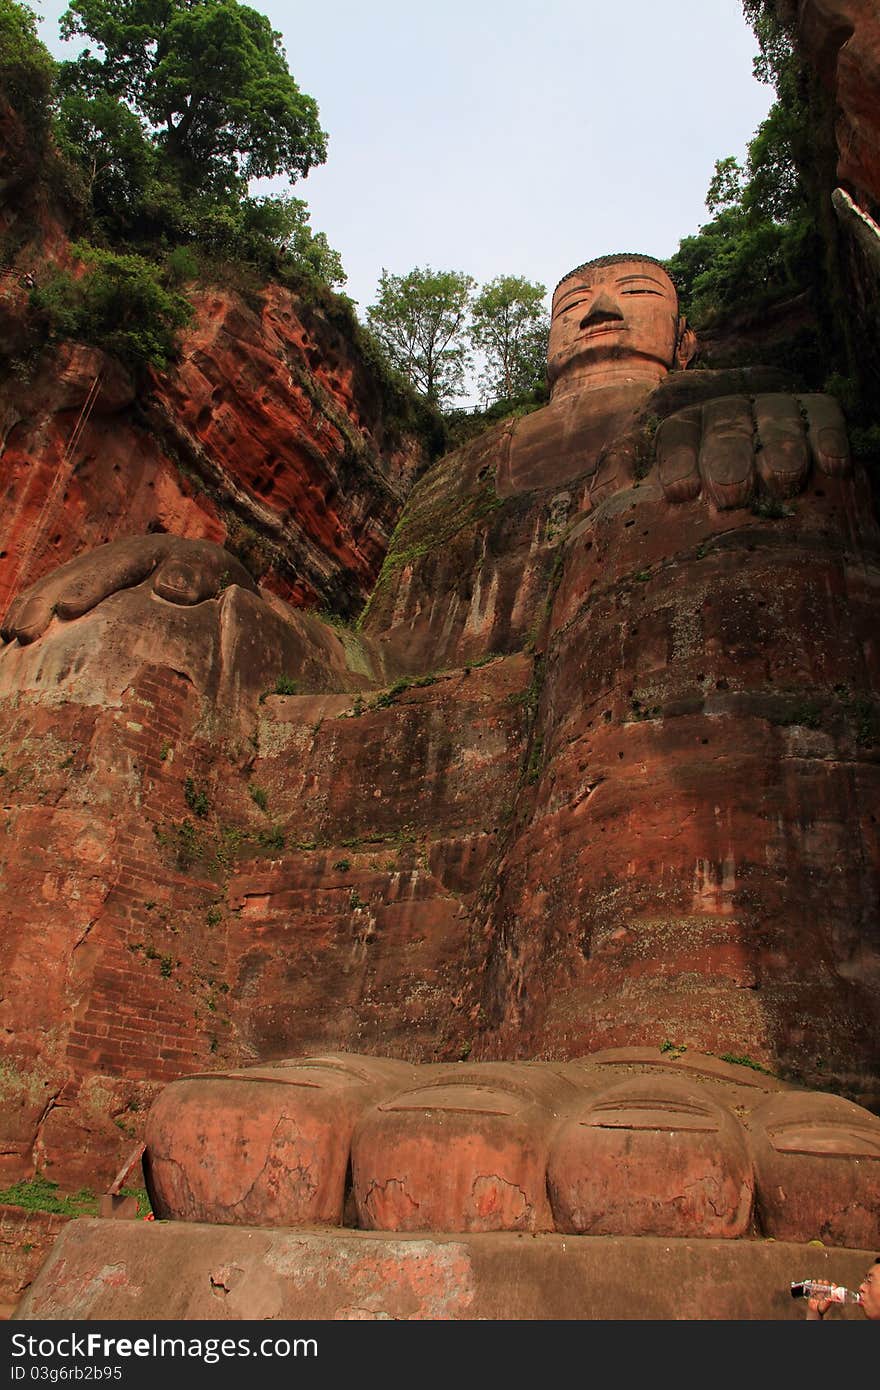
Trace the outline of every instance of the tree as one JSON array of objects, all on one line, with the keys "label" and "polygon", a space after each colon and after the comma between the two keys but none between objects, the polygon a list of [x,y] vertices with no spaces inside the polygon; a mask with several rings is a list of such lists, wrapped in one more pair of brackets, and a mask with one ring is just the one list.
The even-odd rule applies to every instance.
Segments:
[{"label": "tree", "polygon": [[748,182],[743,190],[743,207],[752,215],[763,216],[778,223],[795,220],[809,214],[809,196],[794,157],[794,146],[803,139],[804,113],[802,109],[792,110],[781,101],[776,101],[748,146]]},{"label": "tree", "polygon": [[746,180],[746,173],[734,156],[728,156],[723,159],[716,160],[714,174],[709,186],[705,200],[707,209],[714,214],[724,209],[737,206],[741,203]]},{"label": "tree", "polygon": [[750,142],[744,169],[732,155],[717,161],[705,201],[713,219],[701,227],[697,235],[683,239],[667,266],[678,288],[683,308],[699,327],[728,312],[755,311],[782,297],[791,297],[816,283],[818,252],[816,222],[795,150],[803,144],[809,119],[792,76],[790,38],[761,0],[745,0],[744,8],[759,37],[762,55],[755,63],[756,76],[776,82],[786,95],[775,102]]},{"label": "tree", "polygon": [[83,36],[94,40],[100,51],[97,57],[90,49],[61,68],[65,89],[88,98],[113,97],[128,105],[146,121],[164,158],[171,162],[183,188],[219,193],[243,192],[248,178],[284,173],[293,181],[326,159],[326,135],[320,127],[316,102],[301,92],[288,69],[280,38],[266,17],[234,0],[74,0],[60,21],[63,37]]},{"label": "tree", "polygon": [[80,169],[92,207],[105,230],[124,236],[141,214],[146,193],[159,174],[160,167],[157,154],[138,116],[122,101],[104,91],[89,96],[79,89],[66,90],[62,81],[57,101],[57,138],[59,147]]},{"label": "tree", "polygon": [[243,200],[248,216],[247,224],[254,237],[261,237],[277,248],[278,252],[289,260],[301,274],[330,286],[344,284],[347,278],[339,253],[330,246],[324,233],[311,231],[310,216],[306,202],[291,195]]},{"label": "tree", "polygon": [[500,276],[484,285],[472,306],[473,321],[469,336],[473,347],[485,354],[486,364],[479,380],[486,404],[501,400],[510,401],[543,383],[546,371],[546,355],[549,320],[545,304],[546,289],[544,285],[514,276]]},{"label": "tree", "polygon": [[28,6],[16,3],[12,0],[0,0],[0,91],[16,108],[34,134],[40,137],[45,133],[49,119],[49,100],[52,87],[55,65],[48,51],[37,36],[35,14]]},{"label": "tree", "polygon": [[285,267],[306,278],[330,286],[343,284],[347,278],[339,254],[328,244],[325,234],[312,232],[307,205],[303,200],[291,196],[245,197],[234,199],[195,198],[180,214],[178,230],[182,237],[186,236],[213,255],[250,263],[266,271],[281,272]]},{"label": "tree", "polygon": [[426,267],[416,268],[402,276],[390,275],[383,269],[376,303],[367,309],[367,321],[394,365],[407,376],[415,388],[433,402],[442,406],[463,393],[465,372],[470,363],[464,340],[464,332],[474,280],[462,272],[448,271],[438,272]]}]

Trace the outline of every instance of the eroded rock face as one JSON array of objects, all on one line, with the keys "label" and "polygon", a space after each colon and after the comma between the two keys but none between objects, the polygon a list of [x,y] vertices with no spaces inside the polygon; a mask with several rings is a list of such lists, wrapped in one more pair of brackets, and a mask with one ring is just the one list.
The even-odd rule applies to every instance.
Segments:
[{"label": "eroded rock face", "polygon": [[839,225],[836,234],[819,208],[828,261],[838,286],[834,296],[842,301],[849,375],[859,384],[859,392],[868,411],[880,388],[880,354],[876,330],[877,308],[880,297],[880,15],[873,0],[800,0],[787,8],[792,18],[797,14],[796,42],[807,69],[812,68],[828,96],[828,115],[821,113],[821,102],[810,102],[818,110],[815,149],[824,199],[833,207]]},{"label": "eroded rock face", "polygon": [[843,1099],[799,1090],[755,1070],[695,1054],[666,1056],[657,1049],[621,1049],[561,1063],[463,1063],[412,1068],[372,1057],[317,1057],[227,1074],[182,1080],[167,1087],[147,1119],[147,1170],[154,1209],[164,1218],[265,1226],[297,1226],[325,1222],[385,1232],[519,1232],[709,1240],[761,1237],[803,1242],[819,1236],[826,1244],[869,1248],[880,1194],[880,1119]]},{"label": "eroded rock face", "polygon": [[340,1055],[295,1060],[235,1073],[186,1080],[167,1086],[150,1111],[150,1155],[147,1161],[159,1215],[174,1214],[182,1219],[248,1225],[343,1225],[351,1151],[351,1133],[365,1107],[401,1089],[413,1076],[414,1068],[389,1059]]},{"label": "eroded rock face", "polygon": [[[275,1057],[310,1048],[389,1048],[402,1056],[458,1056],[476,1027],[479,951],[472,959],[471,912],[511,811],[525,724],[523,700],[531,665],[521,654],[390,694],[345,667],[288,667],[294,694],[274,694],[276,672],[251,707],[243,695],[230,705],[198,684],[203,667],[164,665],[167,653],[128,667],[120,689],[94,649],[91,685],[71,669],[65,684],[21,689],[0,704],[7,813],[0,851],[3,991],[0,1012],[7,1038],[4,1096],[3,1172],[11,1177],[49,1163],[79,1184],[113,1177],[158,1085],[189,1070]],[[49,683],[62,673],[54,658],[38,655],[64,626],[56,616],[41,639],[5,648],[0,663],[30,661]],[[158,607],[148,579],[68,624],[98,639],[101,608],[131,600],[137,612]],[[198,605],[222,618],[225,605],[263,601],[240,589]],[[344,650],[353,635],[327,628],[324,640]],[[350,693],[321,693],[321,681],[337,686],[342,675]]]},{"label": "eroded rock face", "polygon": [[836,136],[839,155],[838,178],[876,207],[880,204],[880,109],[877,104],[880,87],[880,15],[873,0],[798,0],[798,32],[806,55],[831,93],[837,108]]},{"label": "eroded rock face", "polygon": [[251,523],[284,560],[273,565],[279,578],[268,585],[297,602],[313,593],[329,606],[357,608],[372,589],[403,499],[425,460],[421,446],[412,438],[395,439],[390,423],[383,420],[375,381],[322,310],[308,306],[278,284],[264,290],[256,311],[230,292],[208,290],[195,295],[196,323],[184,342],[180,367],[157,383],[156,400],[159,420],[168,420],[171,445],[219,480],[231,480],[233,495],[243,492],[252,507]]},{"label": "eroded rock face", "polygon": [[[0,527],[0,614],[15,594],[75,555],[100,544],[153,531],[226,544],[244,558],[267,587],[298,605],[357,609],[372,588],[403,497],[425,458],[413,436],[396,435],[383,423],[376,382],[326,316],[278,285],[267,288],[255,307],[231,291],[192,291],[195,319],[182,339],[180,365],[153,380],[153,388],[134,410],[134,387],[123,370],[96,349],[66,343],[40,359],[27,379],[8,382],[0,415],[0,447],[6,500]],[[0,306],[27,315],[27,292],[0,285]]]}]

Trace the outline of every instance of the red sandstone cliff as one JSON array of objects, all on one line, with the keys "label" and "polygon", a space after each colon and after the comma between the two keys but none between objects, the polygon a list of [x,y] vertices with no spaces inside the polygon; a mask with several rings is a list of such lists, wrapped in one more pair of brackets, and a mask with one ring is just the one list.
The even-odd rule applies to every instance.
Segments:
[{"label": "red sandstone cliff", "polygon": [[[97,349],[67,342],[43,353],[27,378],[7,380],[0,412],[0,462],[6,502],[0,524],[0,607],[5,611],[13,594],[74,555],[103,542],[155,530],[221,542],[240,555],[265,583],[296,604],[357,608],[372,588],[401,503],[424,457],[414,437],[394,438],[381,419],[375,381],[327,315],[273,284],[251,306],[235,291],[209,287],[192,291],[196,319],[183,338],[179,363],[137,395],[124,370]],[[17,285],[1,289],[10,319],[28,310]]]},{"label": "red sandstone cliff", "polygon": [[[0,736],[5,814],[0,841],[0,1024],[9,1038],[1,1174],[53,1169],[75,1183],[111,1176],[158,1086],[181,1073],[321,1050],[375,1051],[414,1061],[484,1056],[573,1057],[598,1046],[673,1043],[749,1057],[870,1101],[876,1098],[877,886],[877,533],[863,479],[821,475],[774,507],[752,494],[734,508],[664,498],[645,423],[598,463],[572,452],[526,478],[513,467],[503,428],[444,460],[415,486],[361,631],[326,635],[325,672],[296,664],[297,692],[215,707],[167,646],[120,664],[99,612],[126,603],[137,637],[154,599],[142,584],[67,625],[96,633],[91,662],[26,668],[29,645],[0,652]],[[786,400],[772,376],[705,373],[675,374],[647,402],[645,421],[739,390],[769,404]],[[408,656],[410,680],[379,690],[375,656],[383,647]],[[46,629],[46,650],[63,641],[63,621]]]},{"label": "red sandstone cliff", "polygon": [[266,586],[298,605],[357,611],[371,590],[402,502],[427,457],[418,436],[389,420],[387,389],[356,346],[331,296],[309,298],[274,283],[246,294],[227,286],[189,285],[194,314],[173,367],[135,385],[121,365],[96,348],[71,341],[39,348],[44,335],[29,298],[30,285],[46,279],[56,267],[76,269],[69,238],[78,216],[70,195],[55,195],[57,159],[4,101],[0,106],[0,182],[6,194],[0,216],[5,262],[0,279],[0,469],[5,504],[0,522],[0,616],[17,592],[73,556],[104,542],[155,530],[221,542],[240,557]]},{"label": "red sandstone cliff", "polygon": [[[796,33],[800,54],[828,95],[830,111],[821,115],[821,103],[815,103],[817,148],[828,150],[822,177],[829,216],[820,216],[828,266],[834,267],[833,277],[847,344],[848,373],[859,385],[865,409],[870,411],[880,389],[880,341],[877,334],[877,304],[880,297],[880,23],[880,13],[874,0],[798,0]],[[780,9],[793,19],[796,6],[780,2]],[[829,209],[833,206],[839,225],[837,230]]]},{"label": "red sandstone cliff", "polygon": [[839,156],[837,176],[862,202],[880,204],[880,12],[874,0],[798,0],[798,30],[805,57],[815,68],[821,80],[833,97],[836,110],[836,133]]}]

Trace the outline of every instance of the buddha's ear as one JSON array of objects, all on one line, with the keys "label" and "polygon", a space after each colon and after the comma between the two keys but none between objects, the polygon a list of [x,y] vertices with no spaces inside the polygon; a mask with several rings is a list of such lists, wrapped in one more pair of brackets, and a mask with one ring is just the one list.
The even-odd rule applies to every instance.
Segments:
[{"label": "buddha's ear", "polygon": [[685,369],[696,354],[698,346],[697,338],[695,332],[687,323],[686,317],[682,315],[679,319],[675,357],[675,362],[678,369]]}]

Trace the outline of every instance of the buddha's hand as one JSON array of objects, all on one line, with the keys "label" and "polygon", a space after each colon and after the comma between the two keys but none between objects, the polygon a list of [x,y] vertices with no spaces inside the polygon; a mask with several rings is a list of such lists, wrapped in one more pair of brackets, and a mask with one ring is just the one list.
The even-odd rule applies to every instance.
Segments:
[{"label": "buddha's hand", "polygon": [[812,469],[830,477],[848,474],[851,464],[845,421],[836,398],[823,394],[766,394],[753,397],[725,396],[682,410],[664,420],[658,428],[656,438],[657,473],[667,501],[685,502],[701,494],[719,509],[743,507],[759,492],[776,499],[790,498],[802,490]]},{"label": "buddha's hand", "polygon": [[32,642],[43,633],[54,615],[66,621],[80,617],[116,592],[131,588],[150,579],[152,591],[158,598],[179,605],[193,605],[216,596],[232,583],[254,591],[257,585],[240,563],[220,546],[208,541],[188,540],[165,534],[156,534],[113,542],[76,558],[36,582],[14,602],[0,631],[3,641]]}]

